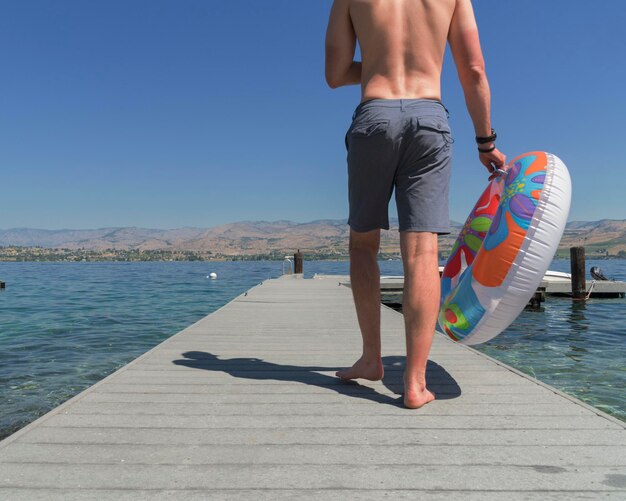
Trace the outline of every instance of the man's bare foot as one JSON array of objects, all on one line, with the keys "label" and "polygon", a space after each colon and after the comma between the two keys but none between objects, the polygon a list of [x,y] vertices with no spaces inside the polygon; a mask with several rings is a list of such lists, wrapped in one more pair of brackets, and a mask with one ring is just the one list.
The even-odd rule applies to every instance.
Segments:
[{"label": "man's bare foot", "polygon": [[372,381],[382,380],[384,373],[384,368],[380,359],[376,362],[367,362],[361,357],[352,367],[335,372],[339,378],[350,380],[360,378]]},{"label": "man's bare foot", "polygon": [[405,374],[404,379],[404,406],[411,409],[417,409],[430,402],[435,400],[435,395],[426,388],[425,382],[412,381],[407,384],[407,379]]}]

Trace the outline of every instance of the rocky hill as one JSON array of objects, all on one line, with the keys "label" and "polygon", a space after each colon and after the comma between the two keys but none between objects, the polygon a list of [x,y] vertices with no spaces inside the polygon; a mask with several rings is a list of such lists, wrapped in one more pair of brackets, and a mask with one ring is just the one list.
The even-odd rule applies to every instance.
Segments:
[{"label": "rocky hill", "polygon": [[[348,227],[345,220],[318,220],[306,223],[284,221],[246,221],[227,224],[211,228],[150,229],[133,227],[107,228],[80,230],[47,230],[27,228],[14,228],[0,231],[0,246],[11,246],[103,250],[111,249],[120,250],[136,249],[141,250],[192,251],[199,252],[210,251],[215,254],[228,255],[246,255],[261,254],[282,250],[291,252],[295,249],[318,252],[345,254],[348,237]],[[398,244],[397,231],[384,232],[382,239],[382,248],[397,250]]]},{"label": "rocky hill", "polygon": [[572,246],[584,246],[587,252],[594,253],[614,255],[626,252],[626,220],[618,220],[605,219],[593,222],[577,221],[568,223],[561,241],[560,248],[568,248]]},{"label": "rocky hill", "polygon": [[[227,224],[211,228],[152,229],[132,227],[107,228],[78,230],[70,229],[50,230],[26,228],[16,228],[0,230],[0,246],[10,246],[79,249],[101,251],[109,249],[151,251],[179,251],[210,252],[226,256],[266,254],[272,252],[293,252],[296,248],[305,252],[346,255],[349,234],[346,220],[319,220],[303,223],[281,220],[277,221],[246,221]],[[626,220],[602,220],[594,222],[570,222],[567,227],[560,246],[565,249],[573,245],[583,245],[591,252],[615,254],[626,250]],[[397,230],[397,220],[391,220],[391,231],[381,232],[381,251],[388,253],[399,253],[399,236]],[[445,252],[451,248],[461,225],[454,222],[454,233],[440,239],[440,248]]]}]

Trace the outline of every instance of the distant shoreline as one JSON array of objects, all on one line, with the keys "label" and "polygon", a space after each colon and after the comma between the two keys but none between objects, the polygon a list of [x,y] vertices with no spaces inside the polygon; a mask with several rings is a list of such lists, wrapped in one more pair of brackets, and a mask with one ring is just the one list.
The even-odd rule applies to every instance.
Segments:
[{"label": "distant shoreline", "polygon": [[[180,251],[131,249],[127,250],[111,249],[99,250],[56,248],[30,247],[11,246],[9,247],[0,247],[0,263],[7,262],[192,262],[197,261],[208,262],[231,261],[282,261],[294,252],[281,249],[269,253],[249,254],[236,254],[228,255],[203,251]],[[336,251],[312,250],[301,249],[304,255],[305,260],[322,261],[344,261],[349,259],[349,254]],[[598,260],[626,259],[626,255],[614,255],[598,254],[588,251],[586,258]],[[379,252],[379,260],[400,260],[399,249],[396,251]],[[569,260],[569,248],[560,248],[554,259]],[[451,249],[441,249],[440,260],[446,260]]]},{"label": "distant shoreline", "polygon": [[[31,247],[9,246],[11,247],[0,247],[0,263],[5,262],[192,262],[197,261],[208,262],[231,261],[283,261],[285,257],[293,255],[294,251],[278,250],[269,253],[247,254],[233,254],[227,255],[213,252],[153,250],[129,249],[130,250],[110,249],[101,250]],[[316,251],[309,252],[304,251],[306,260],[321,260],[336,261],[349,259],[348,253]],[[399,258],[398,253],[380,253],[381,259]]]}]

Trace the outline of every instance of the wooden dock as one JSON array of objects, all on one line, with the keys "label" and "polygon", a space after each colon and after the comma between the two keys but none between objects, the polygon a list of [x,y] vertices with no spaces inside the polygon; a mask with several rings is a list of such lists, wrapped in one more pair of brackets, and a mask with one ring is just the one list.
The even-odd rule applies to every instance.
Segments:
[{"label": "wooden dock", "polygon": [[[561,296],[572,297],[572,283],[570,274],[548,271],[539,285],[541,291],[547,296]],[[609,280],[603,281],[598,281],[587,278],[586,285],[586,289],[587,295],[591,298],[624,298],[626,295],[626,282]],[[401,303],[404,280],[404,276],[385,276],[381,278],[381,293],[396,296]],[[443,270],[443,266],[439,266],[440,274]],[[349,277],[346,277],[345,282],[349,284]]]},{"label": "wooden dock", "polygon": [[403,409],[400,398],[404,347],[403,316],[385,306],[382,313],[385,378],[380,382],[344,383],[333,376],[336,369],[352,364],[360,350],[360,338],[350,290],[338,283],[345,277],[326,276],[306,280],[293,275],[263,282],[0,443],[0,499],[14,500],[245,499],[265,500],[308,499],[467,499],[472,500],[626,498],[626,424],[477,352],[437,334],[427,375],[438,400],[419,410]]}]

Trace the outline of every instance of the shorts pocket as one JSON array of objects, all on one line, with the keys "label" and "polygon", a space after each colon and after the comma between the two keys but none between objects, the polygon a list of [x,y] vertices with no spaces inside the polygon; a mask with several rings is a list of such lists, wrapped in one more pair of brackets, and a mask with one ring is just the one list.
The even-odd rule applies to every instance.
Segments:
[{"label": "shorts pocket", "polygon": [[418,118],[418,125],[420,130],[435,132],[439,133],[443,138],[446,143],[451,144],[453,140],[450,128],[447,119],[437,116],[426,116]]},{"label": "shorts pocket", "polygon": [[388,128],[389,124],[389,120],[378,120],[378,121],[359,124],[354,125],[349,132],[350,135],[357,137],[368,137],[386,132]]}]

